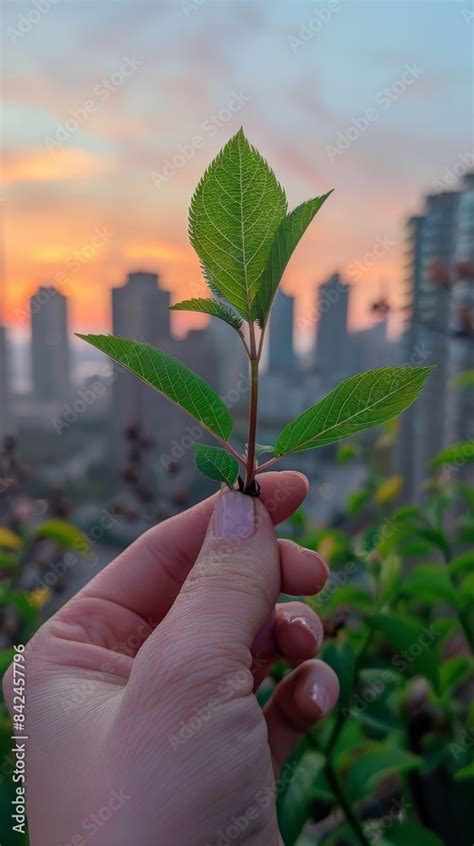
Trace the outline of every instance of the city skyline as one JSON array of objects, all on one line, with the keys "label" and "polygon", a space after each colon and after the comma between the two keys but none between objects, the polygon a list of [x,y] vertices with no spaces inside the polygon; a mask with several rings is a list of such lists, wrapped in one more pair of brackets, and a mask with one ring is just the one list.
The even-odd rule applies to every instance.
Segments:
[{"label": "city skyline", "polygon": [[[290,208],[310,196],[335,187],[335,192],[307,234],[287,272],[282,290],[296,297],[296,316],[304,316],[313,301],[313,285],[339,268],[354,286],[351,326],[358,329],[371,324],[370,304],[385,283],[395,304],[402,300],[402,219],[416,209],[418,194],[455,185],[459,174],[470,166],[471,26],[458,3],[437,7],[421,44],[415,29],[425,19],[427,4],[411,4],[411,26],[407,28],[405,4],[390,3],[391,27],[369,2],[284,5],[200,2],[163,5],[158,23],[150,4],[123,2],[103,5],[105,17],[99,24],[88,4],[71,2],[66,9],[56,4],[33,26],[19,27],[20,8],[14,3],[4,7],[4,99],[5,241],[6,322],[21,334],[27,299],[40,284],[53,284],[72,298],[72,326],[79,331],[102,329],[108,324],[108,290],[133,268],[160,272],[173,300],[206,291],[198,263],[186,237],[189,200],[202,170],[241,123],[288,188]],[[179,332],[205,323],[200,316],[173,315],[173,327]],[[64,61],[63,46],[70,43],[87,52],[90,61]],[[362,52],[353,35],[363,30],[373,47]],[[397,311],[390,316],[392,335],[402,323]],[[181,36],[179,57],[170,49],[177,32]],[[299,332],[298,345],[305,346],[310,329]],[[391,47],[398,32],[403,51]],[[233,49],[241,37],[245,51]]]}]

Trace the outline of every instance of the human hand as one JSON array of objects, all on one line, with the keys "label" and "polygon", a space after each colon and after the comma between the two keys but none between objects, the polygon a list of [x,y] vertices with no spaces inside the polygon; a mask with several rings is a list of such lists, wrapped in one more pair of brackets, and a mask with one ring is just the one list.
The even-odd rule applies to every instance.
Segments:
[{"label": "human hand", "polygon": [[[292,471],[262,475],[260,500],[235,492],[223,492],[149,530],[89,583],[38,630],[26,648],[27,802],[31,846],[131,846],[221,846],[242,842],[257,846],[279,844],[275,805],[276,785],[281,767],[302,734],[335,706],[339,684],[333,671],[320,661],[310,660],[322,643],[322,626],[316,615],[301,602],[275,605],[280,591],[296,596],[320,591],[328,572],[319,556],[288,541],[277,541],[272,525],[285,519],[302,503],[308,487],[305,477]],[[253,693],[281,654],[297,667],[279,684],[262,712]],[[12,668],[3,678],[7,704],[12,711]]]}]

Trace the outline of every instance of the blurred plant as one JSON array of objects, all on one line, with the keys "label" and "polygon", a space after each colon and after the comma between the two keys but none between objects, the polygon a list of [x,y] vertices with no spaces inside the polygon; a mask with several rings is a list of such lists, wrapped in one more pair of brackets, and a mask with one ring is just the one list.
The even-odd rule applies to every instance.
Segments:
[{"label": "blurred plant", "polygon": [[[424,507],[395,504],[403,483],[398,475],[383,479],[376,468],[377,454],[393,431],[381,436],[374,451],[359,444],[344,445],[343,462],[362,456],[367,466],[366,484],[350,495],[344,529],[315,529],[299,514],[297,540],[329,557],[333,574],[322,593],[306,601],[322,616],[326,637],[321,657],[336,670],[342,687],[336,713],[307,735],[286,767],[278,800],[280,826],[286,846],[320,843],[326,846],[367,846],[371,844],[417,846],[467,846],[474,841],[474,811],[471,799],[474,774],[474,708],[469,704],[473,693],[474,597],[474,488],[438,473],[425,487]],[[432,462],[434,468],[444,463],[443,455]]]},{"label": "blurred plant", "polygon": [[[69,515],[70,506],[61,486],[55,486],[44,500],[34,502],[28,494],[27,485],[29,470],[22,464],[16,438],[7,435],[0,448],[0,676],[6,669],[13,658],[13,644],[25,643],[34,633],[41,621],[43,611],[55,592],[61,591],[65,587],[64,578],[52,569],[62,558],[67,550],[74,550],[76,554],[85,554],[88,550],[88,542],[84,535],[63,518]],[[1,844],[28,843],[21,835],[11,830],[11,801],[14,795],[11,777],[13,767],[10,755],[12,729],[5,703],[0,697],[0,817],[9,826],[0,832]],[[54,580],[47,578],[52,573]]]}]

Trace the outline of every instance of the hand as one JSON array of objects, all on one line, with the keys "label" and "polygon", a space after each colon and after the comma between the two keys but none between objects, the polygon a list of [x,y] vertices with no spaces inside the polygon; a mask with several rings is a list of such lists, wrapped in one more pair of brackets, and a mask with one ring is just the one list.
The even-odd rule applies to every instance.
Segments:
[{"label": "hand", "polygon": [[[263,846],[279,844],[275,807],[276,784],[281,767],[302,734],[336,705],[338,680],[330,667],[311,659],[322,643],[322,626],[316,615],[301,602],[275,605],[280,590],[293,595],[317,593],[326,581],[327,568],[319,556],[288,541],[277,541],[272,524],[283,521],[299,506],[307,491],[307,480],[300,473],[284,472],[263,475],[261,500],[235,492],[223,492],[146,532],[39,629],[26,648],[27,804],[31,846],[132,846],[223,846],[243,842]],[[253,693],[277,658],[283,655],[296,667],[278,686],[262,712]],[[12,677],[10,668],[3,683],[10,710],[12,705]]]}]

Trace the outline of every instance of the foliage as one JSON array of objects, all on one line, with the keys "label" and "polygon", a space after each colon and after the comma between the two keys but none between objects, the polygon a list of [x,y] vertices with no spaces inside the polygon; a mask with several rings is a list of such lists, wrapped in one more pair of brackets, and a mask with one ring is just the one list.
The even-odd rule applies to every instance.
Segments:
[{"label": "foliage", "polygon": [[[290,764],[295,781],[284,779],[277,804],[285,846],[306,846],[316,842],[328,846],[366,846],[370,844],[419,846],[468,846],[474,840],[474,812],[469,798],[474,777],[474,712],[472,707],[474,620],[472,601],[474,594],[474,554],[464,539],[463,526],[472,516],[472,488],[454,477],[441,483],[432,479],[423,508],[413,505],[396,505],[401,487],[399,477],[382,478],[372,454],[360,444],[354,444],[352,455],[365,455],[368,477],[358,493],[359,509],[349,511],[337,534],[339,548],[346,552],[332,560],[333,571],[322,593],[306,600],[323,619],[326,635],[321,657],[336,670],[342,686],[336,713],[307,734]],[[318,550],[329,534],[313,529],[308,519],[299,517],[296,540]]]},{"label": "foliage", "polygon": [[258,401],[259,366],[272,303],[286,267],[298,243],[331,191],[304,202],[288,214],[286,195],[266,161],[248,141],[241,129],[225,146],[204,173],[192,198],[189,215],[189,237],[201,262],[202,271],[213,297],[209,299],[190,299],[171,306],[173,310],[203,312],[223,320],[238,333],[249,359],[250,385],[247,446],[245,454],[238,453],[228,441],[233,427],[230,411],[207,382],[164,351],[145,343],[111,336],[80,335],[83,339],[104,352],[191,415],[229,452],[232,462],[213,448],[198,447],[196,455],[198,469],[212,479],[233,486],[238,476],[238,463],[245,471],[245,479],[239,478],[240,489],[247,493],[259,494],[255,476],[289,453],[323,446],[396,417],[415,400],[432,367],[396,367],[371,370],[346,380],[327,396],[288,423],[275,442],[272,457],[260,464],[256,445]]}]

